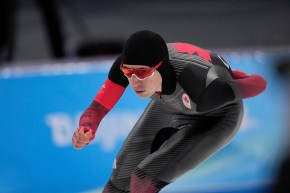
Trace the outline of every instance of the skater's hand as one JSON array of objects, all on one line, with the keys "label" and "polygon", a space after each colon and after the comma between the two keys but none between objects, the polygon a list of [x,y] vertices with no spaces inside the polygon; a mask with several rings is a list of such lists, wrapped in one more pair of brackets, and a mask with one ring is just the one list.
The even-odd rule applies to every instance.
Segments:
[{"label": "skater's hand", "polygon": [[75,131],[72,138],[72,141],[74,148],[78,150],[83,148],[83,147],[87,145],[94,139],[95,135],[94,131],[90,128],[81,126],[79,126]]}]

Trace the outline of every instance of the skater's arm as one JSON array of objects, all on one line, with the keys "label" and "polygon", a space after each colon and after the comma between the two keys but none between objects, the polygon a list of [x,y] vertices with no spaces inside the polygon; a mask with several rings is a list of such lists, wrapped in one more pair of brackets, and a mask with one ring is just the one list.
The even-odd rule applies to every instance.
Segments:
[{"label": "skater's arm", "polygon": [[266,88],[267,83],[265,79],[261,76],[256,74],[252,75],[247,75],[246,73],[239,71],[233,71],[234,79],[229,80],[225,80],[220,78],[217,78],[213,81],[208,86],[204,91],[199,98],[197,105],[197,111],[201,112],[210,111],[208,110],[219,108],[227,104],[238,101],[242,99],[253,97],[258,95],[263,92]]},{"label": "skater's arm", "polygon": [[126,88],[128,84],[127,80],[122,78],[125,77],[118,74],[122,74],[119,69],[120,62],[121,62],[120,56],[114,63],[109,73],[109,76],[96,95],[93,101],[87,109],[82,114],[80,119],[78,128],[74,132],[72,140],[73,144],[76,149],[80,149],[88,144],[94,139],[98,126],[105,115],[111,110],[121,97]]}]

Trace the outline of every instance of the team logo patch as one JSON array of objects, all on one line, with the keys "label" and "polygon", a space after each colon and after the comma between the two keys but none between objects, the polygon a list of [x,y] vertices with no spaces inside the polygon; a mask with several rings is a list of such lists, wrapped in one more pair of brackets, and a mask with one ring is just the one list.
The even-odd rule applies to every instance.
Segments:
[{"label": "team logo patch", "polygon": [[191,104],[189,96],[185,93],[182,95],[182,100],[184,105],[188,108],[191,109]]}]

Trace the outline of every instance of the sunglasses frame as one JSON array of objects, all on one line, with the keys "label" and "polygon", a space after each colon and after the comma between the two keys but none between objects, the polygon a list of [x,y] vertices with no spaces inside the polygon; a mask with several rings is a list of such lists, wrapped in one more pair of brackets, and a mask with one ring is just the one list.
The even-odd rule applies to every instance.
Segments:
[{"label": "sunglasses frame", "polygon": [[[123,67],[123,62],[121,62],[120,66],[120,70],[122,71],[127,78],[131,79],[133,75],[139,80],[142,80],[140,81],[144,80],[153,76],[157,68],[160,67],[164,60],[164,59],[161,61],[156,65],[152,67],[143,68],[145,67],[133,69],[134,68],[128,68],[124,66]],[[140,69],[145,69],[152,72],[151,73],[150,75],[145,77],[146,78],[141,78],[136,75],[137,74],[133,72],[135,71],[142,70]],[[131,77],[127,76],[124,72],[125,69],[131,71],[132,73]]]}]

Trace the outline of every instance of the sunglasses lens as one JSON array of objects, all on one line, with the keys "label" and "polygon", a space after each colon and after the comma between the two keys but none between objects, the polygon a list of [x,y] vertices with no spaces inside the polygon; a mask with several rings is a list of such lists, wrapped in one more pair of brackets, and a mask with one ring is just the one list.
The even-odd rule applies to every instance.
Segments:
[{"label": "sunglasses lens", "polygon": [[149,69],[138,69],[137,71],[137,68],[134,72],[135,75],[140,79],[144,79],[151,76],[154,71],[155,70]]},{"label": "sunglasses lens", "polygon": [[155,69],[149,68],[145,68],[133,69],[127,68],[123,66],[121,66],[121,69],[125,76],[129,78],[131,78],[133,74],[138,78],[140,79],[144,79],[151,76],[153,73]]},{"label": "sunglasses lens", "polygon": [[125,68],[124,67],[122,68],[121,69],[125,76],[127,76],[128,78],[132,78],[131,77],[133,73],[133,71],[131,69]]}]

